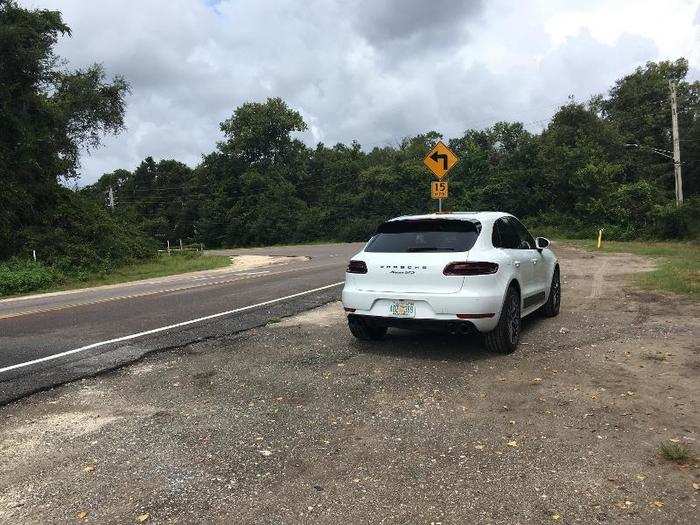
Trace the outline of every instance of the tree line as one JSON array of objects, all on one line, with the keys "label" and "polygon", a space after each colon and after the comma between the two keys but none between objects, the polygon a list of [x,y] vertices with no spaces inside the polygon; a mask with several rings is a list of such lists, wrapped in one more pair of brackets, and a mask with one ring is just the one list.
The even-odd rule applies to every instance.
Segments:
[{"label": "tree line", "polygon": [[[674,62],[649,63],[617,81],[608,92],[582,104],[573,100],[560,107],[542,133],[531,133],[520,122],[499,122],[484,130],[470,129],[446,142],[462,159],[449,175],[450,197],[446,202],[447,210],[506,210],[533,224],[573,236],[591,236],[602,227],[610,238],[685,238],[693,234],[693,213],[697,213],[698,175],[700,168],[700,123],[697,118],[700,84],[687,82],[688,61],[681,59]],[[142,223],[149,235],[160,240],[180,238],[213,246],[232,246],[327,240],[351,241],[368,239],[378,224],[392,216],[437,209],[429,194],[430,177],[421,160],[442,136],[437,130],[402,139],[401,144],[364,150],[359,142],[310,148],[293,137],[307,128],[300,114],[276,97],[266,101],[242,104],[220,127],[224,138],[194,169],[174,160],[145,159],[134,171],[120,170],[105,175],[85,192],[100,200],[111,185],[121,212]],[[671,150],[669,80],[678,85],[679,114],[686,206],[675,206],[673,161],[652,150]]]},{"label": "tree line", "polygon": [[[260,245],[326,240],[351,241],[368,239],[378,224],[392,216],[436,210],[429,191],[430,177],[421,161],[438,139],[443,139],[462,159],[449,175],[450,193],[446,210],[500,210],[514,213],[535,228],[573,236],[590,236],[603,227],[608,237],[621,239],[697,237],[700,188],[700,83],[687,81],[688,64],[685,59],[646,64],[615,82],[608,92],[585,102],[571,101],[560,108],[541,133],[532,133],[520,122],[499,122],[485,129],[467,129],[458,137],[444,137],[436,130],[405,138],[395,145],[365,149],[360,143],[307,146],[298,137],[307,127],[301,115],[279,98],[241,104],[221,126],[222,139],[193,167],[173,159],[144,159],[137,167],[104,174],[96,183],[75,192],[67,187],[79,172],[79,153],[97,147],[103,134],[121,132],[128,84],[124,78],[107,79],[100,65],[68,72],[52,50],[58,38],[71,32],[56,11],[22,9],[12,0],[0,0],[0,165],[0,259],[27,258],[32,249],[41,249],[47,263],[63,268],[109,268],[127,261],[148,256],[167,240],[204,243],[208,247]],[[676,207],[672,161],[652,150],[671,150],[669,81],[677,85],[685,205]],[[107,207],[107,194],[112,189],[115,207]]]}]

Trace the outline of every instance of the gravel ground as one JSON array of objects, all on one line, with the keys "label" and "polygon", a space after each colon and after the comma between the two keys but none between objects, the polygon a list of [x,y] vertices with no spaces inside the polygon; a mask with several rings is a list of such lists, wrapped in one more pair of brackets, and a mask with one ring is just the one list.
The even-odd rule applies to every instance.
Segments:
[{"label": "gravel ground", "polygon": [[[699,523],[697,500],[700,476],[697,463],[699,306],[681,298],[633,291],[625,283],[625,273],[651,268],[649,260],[627,254],[595,255],[559,246],[565,293],[560,317],[552,319],[533,318],[525,323],[522,346],[511,356],[490,355],[481,349],[479,339],[392,331],[384,342],[367,344],[352,340],[337,302],[260,328],[145,357],[136,364],[31,396],[0,408],[0,521],[16,523],[81,522],[200,522],[575,523]],[[675,464],[659,456],[658,445],[673,439],[690,449],[692,458]]]}]

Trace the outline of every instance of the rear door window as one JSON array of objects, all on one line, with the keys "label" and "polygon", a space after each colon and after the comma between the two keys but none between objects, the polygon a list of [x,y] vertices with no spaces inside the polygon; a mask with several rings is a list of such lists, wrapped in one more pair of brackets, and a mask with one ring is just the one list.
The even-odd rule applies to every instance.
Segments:
[{"label": "rear door window", "polygon": [[364,252],[393,253],[463,252],[470,250],[473,246],[481,230],[481,225],[478,221],[439,219],[421,219],[417,220],[408,220],[390,221],[381,225],[366,247]]},{"label": "rear door window", "polygon": [[492,240],[494,247],[509,249],[518,249],[520,244],[520,238],[517,232],[510,223],[503,218],[500,218],[494,224],[494,231]]},{"label": "rear door window", "polygon": [[535,249],[535,244],[534,240],[522,223],[514,217],[508,217],[507,220],[512,226],[519,238],[518,245],[519,249]]}]

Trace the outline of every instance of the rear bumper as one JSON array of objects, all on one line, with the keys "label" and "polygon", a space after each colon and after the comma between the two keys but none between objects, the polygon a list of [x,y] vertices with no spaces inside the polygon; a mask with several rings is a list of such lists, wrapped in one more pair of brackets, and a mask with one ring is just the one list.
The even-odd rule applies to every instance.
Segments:
[{"label": "rear bumper", "polygon": [[[437,294],[433,295],[372,292],[360,291],[345,287],[342,293],[342,301],[344,308],[353,310],[352,315],[357,315],[366,318],[376,318],[376,322],[385,323],[384,326],[418,327],[422,323],[429,321],[437,322],[436,326],[451,326],[457,323],[467,323],[480,332],[487,332],[493,330],[498,322],[503,300],[502,295],[470,295],[464,291],[454,294]],[[409,319],[391,317],[389,313],[389,305],[394,301],[399,299],[414,301],[416,309],[415,317]],[[462,319],[458,318],[457,314],[472,315],[476,318]]]},{"label": "rear bumper", "polygon": [[411,318],[412,319],[401,318],[360,315],[351,313],[347,315],[349,320],[355,319],[359,320],[371,326],[399,328],[409,330],[417,330],[436,331],[444,333],[461,334],[474,334],[479,332],[472,322],[465,320],[449,320],[421,319]]}]

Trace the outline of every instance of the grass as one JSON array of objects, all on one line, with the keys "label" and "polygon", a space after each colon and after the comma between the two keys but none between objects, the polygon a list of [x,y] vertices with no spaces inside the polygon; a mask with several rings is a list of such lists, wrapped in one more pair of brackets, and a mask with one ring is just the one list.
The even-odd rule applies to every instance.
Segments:
[{"label": "grass", "polygon": [[661,456],[666,460],[681,463],[688,461],[692,457],[687,447],[682,444],[670,441],[671,442],[664,442],[660,444],[658,450]]},{"label": "grass", "polygon": [[56,289],[70,289],[106,285],[180,274],[189,272],[214,269],[230,265],[230,258],[226,256],[165,254],[159,254],[156,258],[142,262],[138,262],[119,267],[107,274],[97,275],[81,281],[68,281]]},{"label": "grass", "polygon": [[[230,265],[230,258],[226,256],[203,255],[186,252],[182,254],[173,253],[173,255],[161,254],[152,259],[133,263],[118,267],[109,273],[101,273],[91,274],[79,279],[69,277],[61,280],[60,284],[52,283],[37,283],[37,286],[30,289],[22,289],[20,293],[30,293],[59,291],[114,284],[152,278],[167,276],[196,271],[215,269]],[[19,295],[17,292],[5,296]]]},{"label": "grass", "polygon": [[85,282],[86,286],[109,284],[173,275],[190,272],[214,269],[227,266],[231,263],[230,258],[226,256],[192,255],[185,256],[178,254],[171,255],[159,254],[156,258],[148,261],[135,263],[120,267],[108,274]]},{"label": "grass", "polygon": [[591,251],[631,253],[653,258],[659,260],[655,270],[634,275],[635,282],[642,288],[672,292],[689,296],[694,299],[700,298],[700,243],[694,242],[640,242],[604,241],[602,247],[599,251],[594,240],[564,240],[565,243],[572,244]]}]

